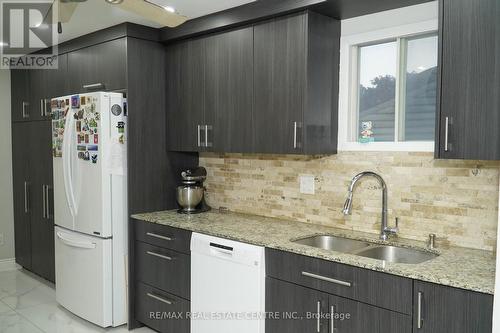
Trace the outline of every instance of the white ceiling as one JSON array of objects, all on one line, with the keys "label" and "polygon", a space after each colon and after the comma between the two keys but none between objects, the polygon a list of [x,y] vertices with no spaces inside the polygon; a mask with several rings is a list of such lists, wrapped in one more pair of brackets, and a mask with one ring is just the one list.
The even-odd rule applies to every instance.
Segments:
[{"label": "white ceiling", "polygon": [[[70,22],[63,24],[63,33],[59,35],[59,43],[99,30],[125,22],[130,22],[153,27],[159,28],[159,25],[144,18],[120,9],[115,6],[109,5],[103,0],[89,0],[79,4]],[[217,12],[230,8],[239,6],[257,0],[150,0],[160,5],[174,7],[177,12],[191,19]],[[143,0],[134,0],[138,2]]]}]

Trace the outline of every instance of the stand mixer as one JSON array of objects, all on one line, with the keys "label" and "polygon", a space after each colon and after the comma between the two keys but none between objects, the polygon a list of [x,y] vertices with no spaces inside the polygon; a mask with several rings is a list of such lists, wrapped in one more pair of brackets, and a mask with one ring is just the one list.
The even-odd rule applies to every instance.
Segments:
[{"label": "stand mixer", "polygon": [[206,203],[204,197],[205,187],[204,189],[203,183],[206,179],[207,173],[205,168],[201,167],[190,169],[181,172],[182,181],[182,185],[177,187],[177,202],[181,207],[178,211],[179,213],[188,214],[195,214],[208,211],[210,208]]}]

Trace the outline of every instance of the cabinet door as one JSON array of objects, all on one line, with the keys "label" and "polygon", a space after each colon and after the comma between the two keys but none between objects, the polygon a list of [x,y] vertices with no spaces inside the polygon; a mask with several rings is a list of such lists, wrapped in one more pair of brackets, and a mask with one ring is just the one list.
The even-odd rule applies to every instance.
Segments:
[{"label": "cabinet door", "polygon": [[305,15],[293,15],[254,26],[254,94],[255,148],[256,152],[267,153],[296,153],[301,152],[301,130],[305,92],[306,64],[306,35],[307,27]]},{"label": "cabinet door", "polygon": [[500,35],[498,27],[498,16],[500,12],[500,3],[496,0],[441,0],[441,13],[442,17],[441,28],[441,91],[440,112],[438,120],[439,126],[439,144],[436,150],[440,158],[491,159],[500,159],[500,115],[498,101],[498,66],[495,71],[496,51],[500,44]]},{"label": "cabinet door", "polygon": [[[67,54],[63,54],[58,56],[58,68],[53,70],[47,70],[47,78],[48,86],[45,98],[49,100],[52,98],[66,95],[70,93],[69,89],[69,81],[67,77],[68,55]],[[50,108],[49,106],[48,112],[50,112]]]},{"label": "cabinet door", "polygon": [[297,333],[312,332],[327,333],[329,326],[328,319],[321,315],[328,313],[328,296],[324,293],[272,278],[266,278],[266,313],[269,315],[266,319],[266,332],[281,333]]},{"label": "cabinet door", "polygon": [[53,182],[51,138],[51,121],[43,121],[30,123],[31,127],[30,132],[31,141],[30,160],[31,167],[30,172],[32,179],[32,203],[31,226],[32,258],[32,271],[48,280],[53,281],[55,276],[54,271],[55,267],[54,260],[54,231],[53,208]]},{"label": "cabinet door", "polygon": [[51,83],[49,79],[50,77],[50,73],[57,70],[41,69],[30,69],[29,72],[29,88],[30,94],[29,98],[30,110],[30,120],[36,121],[49,119],[50,113],[50,108],[48,107],[49,97],[49,87]]},{"label": "cabinet door", "polygon": [[252,151],[253,130],[252,112],[253,108],[253,28],[251,27],[212,36],[206,39],[205,90],[206,105],[205,116],[205,123],[212,126],[212,131],[208,130],[209,138],[209,144],[213,142],[213,147],[206,148],[220,152],[238,152],[243,153]]},{"label": "cabinet door", "polygon": [[11,70],[11,106],[12,118],[11,118],[13,122],[24,121],[29,120],[31,111],[31,108],[29,104],[30,100],[29,81],[29,75],[28,70],[17,69],[15,70]]},{"label": "cabinet door", "polygon": [[330,332],[344,333],[411,333],[412,329],[412,321],[411,316],[395,312],[336,296],[330,296],[329,304]]},{"label": "cabinet door", "polygon": [[197,39],[171,46],[167,50],[167,140],[168,149],[174,151],[198,151],[202,150],[202,145],[205,140],[204,117],[205,104],[204,83],[204,68],[205,46],[204,39]]},{"label": "cabinet door", "polygon": [[126,38],[115,40],[73,51],[68,54],[68,71],[69,89],[71,94],[93,91],[110,91],[126,89]]},{"label": "cabinet door", "polygon": [[493,296],[424,282],[415,281],[414,286],[414,299],[413,332],[416,333],[488,333],[492,331]]},{"label": "cabinet door", "polygon": [[31,236],[30,221],[31,203],[30,196],[32,188],[29,173],[30,164],[29,161],[30,147],[29,132],[30,122],[12,123],[12,154],[13,186],[14,218],[15,240],[15,257],[17,263],[27,269],[31,269]]}]

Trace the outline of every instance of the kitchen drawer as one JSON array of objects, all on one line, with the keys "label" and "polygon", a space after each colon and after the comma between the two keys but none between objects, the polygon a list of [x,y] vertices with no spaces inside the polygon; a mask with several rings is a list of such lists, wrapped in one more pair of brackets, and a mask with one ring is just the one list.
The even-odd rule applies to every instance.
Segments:
[{"label": "kitchen drawer", "polygon": [[[266,280],[266,313],[275,315],[273,317],[269,316],[266,321],[266,332],[279,333],[329,332],[344,333],[412,333],[412,315],[407,315],[337,296],[333,296],[326,293],[269,277]],[[312,316],[310,315],[321,313],[321,317]],[[295,317],[285,316],[287,314],[295,314]],[[337,314],[334,318],[330,317],[333,312]],[[297,317],[303,319],[297,321]]]},{"label": "kitchen drawer", "polygon": [[142,283],[136,282],[136,292],[135,315],[137,320],[160,332],[171,333],[190,333],[190,321],[187,314],[190,310],[190,302],[176,296],[157,289]]},{"label": "kitchen drawer", "polygon": [[190,254],[190,246],[191,232],[184,230],[167,226],[141,221],[136,221],[135,228],[136,240],[165,248],[174,250],[186,254]]},{"label": "kitchen drawer", "polygon": [[336,295],[406,314],[412,314],[412,280],[405,278],[319,259],[271,249],[266,249],[266,274],[272,277]]},{"label": "kitchen drawer", "polygon": [[150,285],[186,299],[190,299],[190,256],[171,250],[162,248],[141,242],[136,242],[135,257],[135,263],[136,279]]}]

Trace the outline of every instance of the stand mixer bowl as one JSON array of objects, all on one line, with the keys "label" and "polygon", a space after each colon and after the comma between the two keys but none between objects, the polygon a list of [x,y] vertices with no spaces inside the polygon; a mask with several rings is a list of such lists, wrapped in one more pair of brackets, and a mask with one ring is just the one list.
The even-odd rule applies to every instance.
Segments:
[{"label": "stand mixer bowl", "polygon": [[202,186],[190,185],[182,185],[177,187],[177,201],[184,211],[188,211],[187,212],[196,210],[196,207],[199,205],[203,198],[204,193],[204,189]]}]

